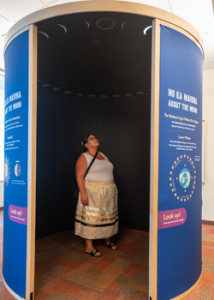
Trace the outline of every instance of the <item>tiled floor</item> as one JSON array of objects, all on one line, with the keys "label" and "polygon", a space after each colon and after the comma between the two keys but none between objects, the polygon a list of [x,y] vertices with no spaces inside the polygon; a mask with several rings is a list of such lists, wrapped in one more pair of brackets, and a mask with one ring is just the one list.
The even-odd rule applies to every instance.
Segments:
[{"label": "tiled floor", "polygon": [[[97,241],[95,245],[104,255],[100,258],[94,258],[84,253],[84,245],[82,240],[74,235],[69,231],[54,235],[38,240],[36,244],[36,267],[35,300],[49,300],[51,299],[62,300],[141,300],[148,299],[148,233],[135,230],[127,230],[123,229],[117,238],[118,250],[114,252],[103,245],[102,241]],[[203,225],[203,271],[201,281],[193,291],[188,296],[182,299],[191,300],[214,300],[214,227]],[[8,292],[4,286],[0,275],[0,300],[7,300],[14,299]],[[0,271],[2,260],[2,212],[0,212]]]},{"label": "tiled floor", "polygon": [[85,299],[89,300],[124,299],[148,299],[148,233],[134,230],[122,230],[118,238],[118,244],[119,250],[113,251],[104,246],[102,241],[97,241],[96,246],[104,255],[100,258],[94,258],[84,253],[84,244],[82,239],[73,235],[70,231],[58,234],[39,240],[36,245],[36,299]]},{"label": "tiled floor", "polygon": [[206,225],[202,225],[202,263],[203,261],[202,270],[202,275],[200,280],[194,290],[185,297],[182,299],[189,300],[214,300],[214,226]]}]

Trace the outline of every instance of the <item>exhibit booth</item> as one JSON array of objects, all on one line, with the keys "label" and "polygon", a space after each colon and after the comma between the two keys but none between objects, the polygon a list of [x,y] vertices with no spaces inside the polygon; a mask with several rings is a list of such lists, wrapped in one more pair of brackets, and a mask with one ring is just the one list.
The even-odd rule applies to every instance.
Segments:
[{"label": "exhibit booth", "polygon": [[201,209],[202,203],[201,182],[202,106],[202,85],[203,51],[200,35],[190,24],[168,12],[144,5],[121,1],[80,1],[50,7],[25,17],[12,27],[6,36],[5,49],[5,174],[4,199],[3,279],[7,289],[17,299],[34,299],[35,261],[35,240],[54,233],[72,229],[74,223],[76,203],[72,196],[76,186],[75,173],[75,162],[82,151],[81,137],[88,133],[94,134],[100,140],[100,149],[115,165],[114,177],[119,191],[120,227],[149,231],[149,300],[180,299],[192,290],[200,278],[202,266],[201,247]]}]

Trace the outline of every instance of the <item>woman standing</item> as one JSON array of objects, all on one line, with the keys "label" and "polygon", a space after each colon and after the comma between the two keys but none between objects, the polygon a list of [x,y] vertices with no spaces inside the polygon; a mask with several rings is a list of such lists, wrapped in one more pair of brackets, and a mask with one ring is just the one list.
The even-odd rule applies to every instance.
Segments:
[{"label": "woman standing", "polygon": [[[103,255],[93,247],[93,239],[105,239],[104,245],[113,250],[117,250],[117,246],[109,239],[118,232],[118,215],[117,192],[117,188],[114,182],[113,171],[113,165],[103,153],[98,152],[99,142],[97,138],[92,134],[88,134],[82,138],[83,142],[82,143],[84,152],[78,159],[76,163],[76,178],[78,185],[80,191],[76,210],[75,225],[75,234],[80,236],[85,239],[86,248],[85,252],[95,257],[99,257]],[[85,174],[88,167],[96,153],[98,154],[84,180]]]}]

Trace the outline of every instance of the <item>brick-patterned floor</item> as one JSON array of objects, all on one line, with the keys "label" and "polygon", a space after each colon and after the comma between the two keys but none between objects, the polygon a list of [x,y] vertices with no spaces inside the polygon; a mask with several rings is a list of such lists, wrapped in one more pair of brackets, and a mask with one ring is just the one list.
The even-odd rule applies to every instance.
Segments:
[{"label": "brick-patterned floor", "polygon": [[[36,242],[36,267],[35,300],[49,300],[51,299],[62,300],[141,300],[148,299],[148,233],[135,230],[122,229],[117,238],[118,250],[114,252],[104,246],[102,241],[98,241],[94,244],[104,255],[100,258],[94,258],[84,253],[84,242],[78,237],[74,236],[72,232],[68,231],[41,239]],[[203,269],[201,281],[191,293],[183,299],[188,300],[214,300],[214,227],[203,224]],[[14,299],[4,287],[0,273],[0,300],[7,300]],[[2,212],[0,212],[0,272],[2,261]]]}]

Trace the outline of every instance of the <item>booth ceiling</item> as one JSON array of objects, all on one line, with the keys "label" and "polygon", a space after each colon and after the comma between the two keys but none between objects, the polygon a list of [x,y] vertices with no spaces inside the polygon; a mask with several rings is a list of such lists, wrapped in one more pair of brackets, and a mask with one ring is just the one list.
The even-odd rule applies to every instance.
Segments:
[{"label": "booth ceiling", "polygon": [[62,16],[43,21],[38,23],[38,84],[43,88],[76,96],[85,96],[95,98],[104,98],[138,96],[150,92],[151,64],[151,29],[152,19],[147,17],[122,13],[83,13]]}]

